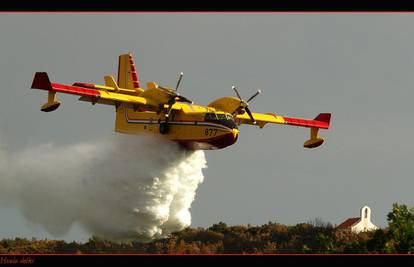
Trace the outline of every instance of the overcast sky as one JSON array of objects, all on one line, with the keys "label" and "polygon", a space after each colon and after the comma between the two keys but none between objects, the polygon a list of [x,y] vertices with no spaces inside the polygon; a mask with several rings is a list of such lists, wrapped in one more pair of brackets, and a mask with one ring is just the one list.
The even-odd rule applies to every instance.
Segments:
[{"label": "overcast sky", "polygon": [[[155,14],[0,14],[0,21],[0,115],[0,135],[4,148],[12,152],[52,141],[56,144],[74,144],[110,135],[114,127],[113,107],[89,105],[72,96],[59,96],[64,104],[58,111],[47,115],[39,111],[47,96],[38,90],[29,90],[35,71],[47,71],[53,81],[72,83],[76,81],[103,83],[103,75],[116,74],[118,55],[129,51],[133,53],[141,82],[154,80],[164,85],[174,86],[179,72],[185,72],[180,92],[202,105],[222,96],[233,95],[231,86],[234,82],[246,99],[259,88],[263,93],[252,102],[251,109],[257,112],[273,112],[281,115],[313,118],[320,112],[332,112],[331,129],[319,131],[326,141],[320,148],[309,150],[302,147],[309,134],[308,129],[270,124],[262,129],[243,125],[237,144],[223,150],[206,152],[208,168],[204,170],[205,180],[199,187],[191,209],[193,226],[206,227],[221,221],[231,224],[262,224],[272,221],[290,225],[311,220],[317,217],[336,225],[349,217],[357,217],[363,204],[371,207],[373,222],[382,227],[386,226],[386,216],[395,201],[414,206],[413,152],[414,123],[412,117],[414,93],[414,16],[410,14],[306,14],[300,13],[232,14]],[[16,207],[0,207],[0,237],[23,237],[54,238],[41,229],[29,227]],[[65,239],[86,240],[81,229],[75,226]]]}]

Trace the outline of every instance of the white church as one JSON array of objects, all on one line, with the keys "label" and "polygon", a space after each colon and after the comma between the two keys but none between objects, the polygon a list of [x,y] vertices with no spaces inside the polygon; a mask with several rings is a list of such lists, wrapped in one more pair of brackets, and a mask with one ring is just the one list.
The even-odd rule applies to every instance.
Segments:
[{"label": "white church", "polygon": [[371,222],[371,209],[367,206],[365,206],[360,209],[360,217],[353,218],[349,218],[336,227],[337,230],[341,230],[350,231],[356,233],[368,231],[372,231],[380,228],[378,227]]}]

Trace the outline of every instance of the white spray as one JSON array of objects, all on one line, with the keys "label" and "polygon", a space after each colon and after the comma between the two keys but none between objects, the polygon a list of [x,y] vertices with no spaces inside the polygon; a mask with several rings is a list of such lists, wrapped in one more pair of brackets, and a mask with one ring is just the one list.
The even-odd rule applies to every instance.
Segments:
[{"label": "white spray", "polygon": [[44,226],[47,231],[56,236],[63,236],[76,221],[92,234],[117,241],[137,240],[148,241],[158,238],[166,237],[169,233],[183,229],[191,224],[191,215],[189,210],[198,186],[204,178],[201,170],[207,166],[205,156],[203,151],[190,152],[183,150],[174,143],[163,139],[116,134],[107,139],[94,142],[74,145],[65,147],[48,144],[28,149],[11,156],[0,150],[0,199],[2,203],[10,201],[19,206],[25,216],[30,222]]}]

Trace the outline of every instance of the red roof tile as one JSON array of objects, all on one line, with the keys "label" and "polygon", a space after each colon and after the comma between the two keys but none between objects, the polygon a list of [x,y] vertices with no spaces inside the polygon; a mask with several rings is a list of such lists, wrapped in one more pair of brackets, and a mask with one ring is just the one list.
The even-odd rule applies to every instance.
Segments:
[{"label": "red roof tile", "polygon": [[360,221],[360,218],[358,217],[356,218],[349,218],[336,227],[338,229],[343,229],[351,227],[351,226]]}]

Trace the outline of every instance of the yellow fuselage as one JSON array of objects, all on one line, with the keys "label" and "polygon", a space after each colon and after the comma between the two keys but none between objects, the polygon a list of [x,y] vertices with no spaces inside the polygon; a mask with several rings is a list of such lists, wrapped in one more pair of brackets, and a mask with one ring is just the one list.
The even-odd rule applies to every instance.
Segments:
[{"label": "yellow fuselage", "polygon": [[[198,105],[177,103],[178,105],[183,106],[181,112],[173,113],[166,126],[165,121],[165,112],[158,113],[151,111],[135,110],[124,105],[119,106],[116,115],[115,131],[130,134],[145,134],[161,136],[168,139],[176,142],[188,149],[196,150],[197,149],[220,149],[231,145],[236,142],[239,132],[233,118],[230,114],[223,112],[218,112],[213,109]],[[160,129],[160,127],[168,127],[168,130]]]}]

